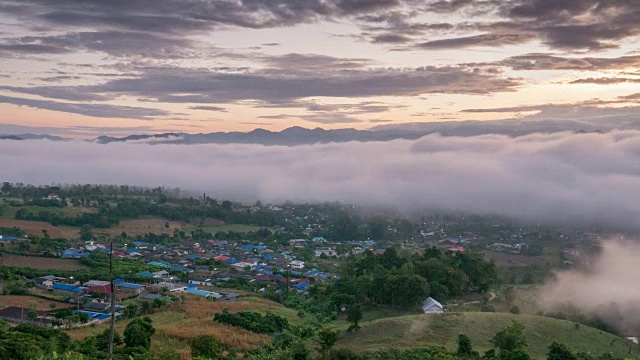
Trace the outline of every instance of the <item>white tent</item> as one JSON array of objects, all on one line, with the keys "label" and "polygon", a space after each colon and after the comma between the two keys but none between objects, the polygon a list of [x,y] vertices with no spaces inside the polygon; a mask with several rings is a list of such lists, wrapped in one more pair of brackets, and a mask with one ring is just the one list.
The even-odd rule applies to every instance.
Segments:
[{"label": "white tent", "polygon": [[430,297],[428,297],[424,302],[422,307],[425,314],[434,313],[442,313],[444,312],[444,308],[442,304]]}]

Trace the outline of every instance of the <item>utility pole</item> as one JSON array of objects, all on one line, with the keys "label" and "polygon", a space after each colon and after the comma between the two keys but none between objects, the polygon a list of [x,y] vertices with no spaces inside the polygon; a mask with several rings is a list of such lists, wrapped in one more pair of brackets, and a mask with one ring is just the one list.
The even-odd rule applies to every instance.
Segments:
[{"label": "utility pole", "polygon": [[115,283],[113,277],[113,237],[110,241],[109,266],[109,277],[111,293],[111,316],[109,336],[108,351],[108,359],[113,360],[113,345],[114,339],[115,317]]}]

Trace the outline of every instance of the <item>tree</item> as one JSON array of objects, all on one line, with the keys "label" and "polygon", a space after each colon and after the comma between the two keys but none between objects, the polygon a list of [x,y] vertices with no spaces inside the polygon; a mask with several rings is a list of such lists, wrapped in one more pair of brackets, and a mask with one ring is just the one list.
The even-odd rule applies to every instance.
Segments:
[{"label": "tree", "polygon": [[360,304],[354,304],[348,309],[347,316],[347,321],[351,322],[352,323],[349,327],[347,331],[349,332],[352,331],[357,331],[360,329],[359,322],[362,319],[363,315],[362,313]]},{"label": "tree", "polygon": [[505,290],[504,294],[505,302],[506,302],[508,307],[511,307],[516,299],[516,292],[514,288],[512,287],[507,287]]},{"label": "tree", "polygon": [[93,235],[91,231],[91,229],[89,225],[85,224],[86,225],[82,225],[80,229],[80,239],[83,241],[89,241],[93,239]]},{"label": "tree", "polygon": [[[97,350],[108,352],[108,348],[110,332],[108,328],[95,336],[95,346]],[[121,335],[116,331],[114,334],[114,346],[119,346],[123,344],[123,340]]]},{"label": "tree", "polygon": [[36,310],[30,309],[27,313],[27,318],[31,321],[33,322],[38,316],[38,312]]},{"label": "tree", "polygon": [[155,333],[155,329],[152,325],[152,320],[148,317],[138,317],[131,321],[126,327],[123,333],[125,344],[127,348],[137,347],[141,347],[146,349],[150,349],[151,343],[151,336]]},{"label": "tree", "polygon": [[139,312],[139,308],[138,304],[134,303],[129,303],[124,309],[124,313],[125,317],[130,319],[135,317],[137,316]]},{"label": "tree", "polygon": [[329,351],[335,344],[339,338],[340,338],[341,334],[339,330],[332,330],[328,328],[322,328],[318,333],[318,340],[319,347],[318,351],[321,353],[323,358],[326,359]]},{"label": "tree", "polygon": [[472,346],[472,344],[470,339],[467,335],[463,334],[459,334],[458,337],[458,341],[457,354],[460,355],[467,355],[465,356],[471,355],[472,351],[473,351]]},{"label": "tree", "polygon": [[574,354],[569,347],[562,343],[555,341],[554,340],[548,348],[547,359],[550,360],[577,360],[577,358]]},{"label": "tree", "polygon": [[191,353],[193,358],[200,357],[213,360],[221,359],[224,351],[226,350],[227,346],[215,338],[211,336],[203,335],[195,338],[191,343]]},{"label": "tree", "polygon": [[1,192],[6,194],[12,192],[10,191],[14,188],[13,187],[10,182],[3,182],[3,185],[1,189],[0,190]]},{"label": "tree", "polygon": [[527,347],[527,343],[526,339],[524,335],[524,329],[525,327],[523,323],[513,320],[512,321],[512,325],[506,327],[497,333],[492,340],[493,345],[497,348],[502,352],[510,352],[516,350],[521,350]]}]

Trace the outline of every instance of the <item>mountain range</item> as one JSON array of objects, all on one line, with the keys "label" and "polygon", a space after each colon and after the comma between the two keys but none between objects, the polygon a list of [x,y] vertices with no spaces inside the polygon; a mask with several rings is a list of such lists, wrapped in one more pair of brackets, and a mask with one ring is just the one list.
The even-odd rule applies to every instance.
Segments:
[{"label": "mountain range", "polygon": [[[132,142],[141,142],[153,144],[250,144],[292,146],[307,145],[320,143],[367,142],[375,141],[380,142],[402,139],[416,139],[429,134],[437,133],[446,136],[459,136],[463,137],[496,134],[517,137],[535,133],[580,132],[608,132],[614,130],[640,130],[640,119],[628,118],[607,121],[602,119],[585,120],[559,119],[544,120],[538,119],[519,119],[488,121],[461,121],[404,123],[378,126],[368,130],[358,130],[350,128],[329,130],[319,128],[311,129],[296,126],[280,131],[272,131],[259,128],[249,132],[221,132],[193,134],[183,133],[146,134],[117,137],[103,135],[89,141],[101,144]],[[65,141],[71,139],[44,134],[28,134],[12,134],[0,135],[0,140],[38,140]]]}]

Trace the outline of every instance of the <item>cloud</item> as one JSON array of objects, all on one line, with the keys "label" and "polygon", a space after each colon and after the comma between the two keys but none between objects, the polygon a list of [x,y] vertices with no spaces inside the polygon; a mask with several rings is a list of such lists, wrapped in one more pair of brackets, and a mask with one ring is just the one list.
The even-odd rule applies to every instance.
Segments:
[{"label": "cloud", "polygon": [[416,46],[420,48],[433,49],[454,49],[465,48],[475,46],[499,46],[521,44],[531,41],[533,36],[526,34],[483,34],[481,35],[435,40],[422,43]]},{"label": "cloud", "polygon": [[614,239],[602,239],[600,253],[590,260],[588,254],[581,254],[583,259],[589,262],[589,270],[571,270],[557,273],[554,280],[544,286],[542,293],[542,305],[546,310],[555,311],[562,310],[568,306],[577,307],[589,316],[603,319],[611,323],[623,332],[636,332],[638,327],[637,319],[640,314],[640,290],[636,285],[640,279],[640,274],[637,270],[637,260],[640,255],[640,246],[637,241]]},{"label": "cloud", "polygon": [[589,71],[594,71],[612,69],[633,69],[640,66],[640,56],[624,56],[615,58],[593,57],[577,57],[573,58],[543,54],[528,54],[524,55],[511,57],[497,63],[486,64],[489,65],[501,65],[508,66],[516,70],[566,70]]},{"label": "cloud", "polygon": [[18,143],[0,142],[0,167],[13,170],[5,174],[5,180],[32,183],[102,183],[176,186],[196,192],[205,191],[218,197],[250,201],[329,201],[336,200],[370,206],[391,206],[405,211],[424,210],[459,211],[481,214],[494,214],[522,220],[558,223],[584,224],[636,228],[640,210],[640,199],[636,190],[640,185],[640,131],[614,131],[606,134],[576,134],[572,133],[538,134],[514,138],[497,134],[464,138],[430,135],[415,141],[407,140],[379,142],[330,144],[289,147],[249,145],[148,145],[122,143],[103,145],[83,142],[59,143],[29,141]]},{"label": "cloud", "polygon": [[640,83],[640,78],[633,78],[611,77],[604,77],[600,78],[589,78],[579,79],[569,82],[572,84],[597,84],[604,85],[624,83]]},{"label": "cloud", "polygon": [[413,39],[409,37],[401,34],[387,33],[384,34],[373,36],[373,43],[379,43],[392,44],[405,43],[409,42]]},{"label": "cloud", "polygon": [[142,32],[105,31],[95,32],[77,32],[60,35],[40,36],[27,36],[18,38],[4,39],[5,44],[0,44],[0,55],[7,56],[17,53],[22,54],[58,54],[82,51],[96,51],[106,53],[110,55],[123,57],[130,56],[172,58],[183,56],[188,53],[185,49],[193,46],[193,41],[177,38],[173,36],[151,34]]},{"label": "cloud", "polygon": [[149,108],[125,106],[113,105],[109,104],[73,103],[60,102],[45,100],[39,100],[5,96],[0,96],[0,103],[7,103],[15,105],[76,114],[95,117],[106,118],[126,118],[133,119],[148,120],[158,116],[167,115],[170,113],[163,110]]},{"label": "cloud", "polygon": [[220,112],[227,112],[227,109],[223,108],[224,107],[210,106],[192,106],[194,107],[190,107],[190,109],[197,110],[202,110]]},{"label": "cloud", "polygon": [[[127,94],[164,102],[220,103],[247,100],[256,100],[273,103],[290,102],[297,99],[312,97],[336,97],[409,96],[428,93],[484,94],[509,91],[514,91],[519,84],[516,80],[503,78],[471,71],[465,68],[449,67],[419,67],[421,68],[354,70],[286,74],[284,70],[274,69],[263,72],[258,71],[243,73],[225,73],[202,70],[175,69],[147,70],[137,78],[115,79],[100,85],[78,87],[79,92],[104,95],[113,94]],[[327,69],[322,65],[318,65],[318,69]]]}]

